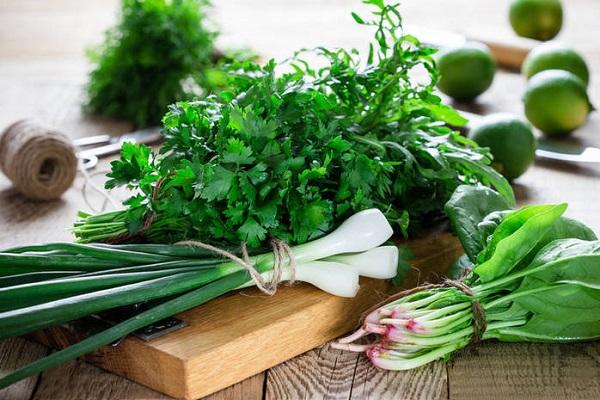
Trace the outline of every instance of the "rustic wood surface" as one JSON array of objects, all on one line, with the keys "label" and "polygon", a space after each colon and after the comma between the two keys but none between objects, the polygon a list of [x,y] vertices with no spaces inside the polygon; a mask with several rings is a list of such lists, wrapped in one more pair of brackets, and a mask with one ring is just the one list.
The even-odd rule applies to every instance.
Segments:
[{"label": "rustic wood surface", "polygon": [[[490,342],[461,352],[448,364],[437,362],[421,369],[400,373],[383,372],[371,367],[364,357],[331,350],[325,345],[211,396],[215,399],[345,398],[468,399],[488,398],[567,399],[600,399],[600,343],[570,345],[506,344]],[[0,127],[20,118],[33,116],[59,127],[74,137],[106,132],[121,133],[129,129],[127,124],[92,119],[81,115],[79,105],[87,67],[83,49],[101,38],[101,32],[114,21],[117,0],[96,0],[0,0]],[[215,10],[215,20],[223,31],[222,45],[250,46],[266,57],[283,57],[296,48],[318,45],[360,46],[369,35],[354,27],[349,11],[365,8],[352,0],[219,0]],[[79,361],[74,361],[1,391],[0,399],[14,400],[37,399],[166,399],[163,395]],[[569,201],[568,215],[582,219],[600,233],[600,195],[598,191],[600,166],[571,166],[539,162],[514,184],[520,203]],[[12,190],[8,182],[0,176],[0,247],[32,242],[70,239],[69,233],[63,229],[72,223],[75,211],[83,207],[80,194],[81,178],[61,201],[43,204],[28,202]],[[460,31],[472,37],[497,38],[510,41],[513,36],[506,20],[508,1],[470,1],[404,0],[402,10],[405,20],[412,25]],[[592,102],[600,103],[600,24],[600,4],[595,0],[565,0],[566,20],[559,39],[569,43],[584,54],[593,72],[590,87]],[[480,112],[506,111],[522,113],[520,98],[524,85],[522,76],[500,72],[491,89],[470,106]],[[19,338],[0,341],[0,375],[47,353],[45,347]],[[600,119],[596,112],[576,136],[581,142],[600,146]]]}]

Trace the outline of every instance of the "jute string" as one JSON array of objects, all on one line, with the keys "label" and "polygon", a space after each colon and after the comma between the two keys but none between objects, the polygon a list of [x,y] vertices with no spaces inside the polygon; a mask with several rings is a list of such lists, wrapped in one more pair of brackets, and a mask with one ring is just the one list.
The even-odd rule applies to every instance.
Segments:
[{"label": "jute string", "polygon": [[174,243],[178,245],[203,248],[229,259],[238,264],[248,272],[258,289],[267,295],[271,296],[275,294],[279,285],[283,278],[283,270],[287,265],[291,271],[291,277],[287,280],[291,286],[295,281],[296,262],[293,252],[288,244],[279,239],[272,239],[271,244],[274,258],[273,269],[273,273],[271,279],[267,282],[252,263],[249,256],[245,243],[241,243],[241,258],[230,252],[212,245],[198,241],[190,240]]},{"label": "jute string", "polygon": [[35,200],[51,200],[58,199],[72,184],[76,176],[78,163],[74,148],[68,138],[59,132],[43,127],[31,120],[20,120],[11,125],[0,134],[0,169],[11,181],[16,189],[26,197]]},{"label": "jute string", "polygon": [[[119,208],[118,202],[111,196],[109,192],[96,184],[93,179],[96,175],[105,175],[111,170],[103,170],[92,173],[88,173],[80,162],[78,169],[79,173],[83,176],[83,184],[81,190],[82,197],[89,209],[96,213],[105,212],[109,203],[114,210]],[[103,201],[99,208],[93,205],[88,195],[88,187],[101,196]]]},{"label": "jute string", "polygon": [[471,298],[471,306],[473,318],[473,333],[471,337],[470,344],[478,343],[482,338],[487,326],[485,311],[479,302],[474,297],[474,295],[470,287],[460,280],[453,280],[447,279],[439,284],[426,284],[413,288],[399,292],[388,297],[383,301],[375,305],[363,313],[361,320],[361,325],[364,324],[367,315],[384,305],[407,296],[411,294],[426,290],[438,288],[448,288],[453,287],[458,289]]}]

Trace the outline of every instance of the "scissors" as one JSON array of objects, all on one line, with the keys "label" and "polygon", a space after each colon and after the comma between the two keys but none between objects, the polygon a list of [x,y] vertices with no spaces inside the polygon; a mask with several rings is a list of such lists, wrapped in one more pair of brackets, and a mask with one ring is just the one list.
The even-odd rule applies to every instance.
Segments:
[{"label": "scissors", "polygon": [[76,154],[82,167],[87,170],[93,168],[97,165],[100,158],[110,155],[119,153],[123,142],[130,142],[144,144],[152,144],[161,141],[160,127],[152,127],[135,131],[118,136],[114,136],[106,134],[80,138],[73,141],[74,146],[77,148]]}]

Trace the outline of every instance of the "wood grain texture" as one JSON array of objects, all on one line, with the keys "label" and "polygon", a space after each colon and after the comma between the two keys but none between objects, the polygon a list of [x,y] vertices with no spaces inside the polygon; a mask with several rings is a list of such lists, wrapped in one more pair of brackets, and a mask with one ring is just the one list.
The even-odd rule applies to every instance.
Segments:
[{"label": "wood grain texture", "polygon": [[120,399],[125,400],[143,399],[150,400],[165,400],[169,397],[141,386],[114,374],[108,373],[82,361],[71,361],[43,373],[40,383],[32,400],[58,399],[63,400],[79,400],[83,399],[98,400]]},{"label": "wood grain texture", "polygon": [[317,398],[330,399],[418,399],[427,400],[447,398],[447,376],[444,362],[436,362],[415,370],[391,373],[374,367],[363,354],[339,351],[325,345],[269,370],[267,377],[266,399],[313,399]]},{"label": "wood grain texture", "polygon": [[[362,356],[330,352],[325,348],[310,352],[269,371],[266,382],[262,373],[214,395],[218,399],[259,398],[265,383],[267,397],[276,399],[276,395],[312,393],[328,398],[445,398],[449,392],[451,398],[600,398],[597,385],[598,357],[600,346],[595,343],[579,345],[506,344],[490,343],[458,355],[448,369],[447,379],[442,363],[416,371],[413,377],[400,373],[386,373],[373,369]],[[88,65],[84,58],[84,49],[101,38],[101,32],[114,21],[117,0],[2,0],[0,6],[0,127],[20,118],[34,116],[59,127],[74,137],[106,132],[123,133],[129,125],[85,117],[80,113],[81,89]],[[356,28],[348,12],[366,9],[354,0],[219,0],[213,14],[222,32],[221,45],[250,46],[268,57],[285,58],[296,48],[320,45],[363,47],[370,34]],[[600,167],[580,167],[538,162],[525,175],[516,180],[515,187],[520,203],[569,201],[568,215],[585,220],[595,231],[600,231],[600,195],[598,188]],[[53,240],[68,240],[71,236],[63,229],[72,223],[75,211],[85,207],[80,196],[81,180],[58,202],[48,204],[30,203],[11,190],[8,182],[0,176],[0,247]],[[406,22],[428,28],[449,29],[474,37],[510,42],[515,38],[506,20],[508,2],[494,0],[441,2],[437,0],[403,0],[401,9]],[[73,389],[85,399],[108,399],[111,392],[132,399],[149,399],[161,395],[78,361],[55,376],[51,370],[41,376],[37,398],[66,398]],[[596,39],[600,34],[598,19],[600,4],[595,0],[569,0],[565,5],[565,23],[558,39],[571,44],[584,55],[592,71],[589,92],[596,106],[600,101],[600,46]],[[525,86],[524,78],[516,74],[499,73],[490,89],[471,105],[457,104],[484,113],[505,111],[522,114],[521,95]],[[0,342],[0,373],[43,355],[46,351],[37,344],[19,338]],[[310,385],[302,378],[303,370],[297,363],[306,356],[311,356],[312,376],[328,381],[326,394],[302,387],[290,391],[291,380]],[[575,136],[584,144],[600,145],[600,118],[597,112]],[[33,379],[0,392],[0,399],[30,399],[35,387]],[[110,386],[110,391],[94,385],[92,391],[78,391],[77,386],[88,385],[79,373]],[[52,384],[44,384],[46,377],[52,378]],[[514,368],[512,361],[524,368]],[[398,392],[400,385],[408,392]]]},{"label": "wood grain texture", "polygon": [[598,343],[565,344],[561,345],[553,344],[544,345],[540,344],[504,343],[491,342],[481,344],[474,348],[464,350],[448,365],[449,391],[451,399],[480,399],[485,397],[496,399],[551,399],[600,399],[600,347]]},{"label": "wood grain texture", "polygon": [[353,375],[360,355],[348,352],[332,351],[329,346],[325,345],[301,355],[293,360],[273,368],[267,373],[267,384],[266,399],[311,399],[315,398],[332,399],[344,399],[349,398],[353,385]]},{"label": "wood grain texture", "polygon": [[[35,360],[48,354],[48,349],[38,344],[30,342],[21,338],[11,338],[0,341],[0,377],[15,369],[23,366]],[[0,389],[0,399],[5,400],[29,400],[36,390],[36,386],[40,380],[38,376],[33,376],[4,389]]]},{"label": "wood grain texture", "polygon": [[263,398],[265,379],[266,373],[260,373],[241,382],[235,384],[215,393],[204,398],[204,400],[228,400],[233,399],[256,400],[262,400]]}]

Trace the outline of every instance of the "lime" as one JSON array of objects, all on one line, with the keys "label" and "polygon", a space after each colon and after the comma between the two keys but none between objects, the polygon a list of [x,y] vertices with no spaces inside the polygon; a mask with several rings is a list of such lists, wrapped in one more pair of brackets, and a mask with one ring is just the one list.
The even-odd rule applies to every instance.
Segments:
[{"label": "lime", "polygon": [[548,42],[536,47],[529,53],[524,62],[522,67],[522,71],[525,76],[529,78],[541,71],[552,69],[558,69],[568,71],[579,77],[587,86],[589,78],[589,70],[583,58],[574,50],[561,44],[553,42]]},{"label": "lime", "polygon": [[488,47],[480,43],[470,42],[461,47],[453,48],[441,52],[438,58],[438,66],[441,76],[437,85],[442,92],[458,100],[470,100],[476,97],[489,88],[492,83],[496,69],[496,64]]},{"label": "lime", "polygon": [[561,29],[563,16],[561,2],[558,0],[513,0],[510,6],[509,19],[514,30],[519,36],[541,40],[549,40],[555,37]]},{"label": "lime", "polygon": [[520,176],[525,172],[535,159],[536,141],[531,128],[529,124],[513,115],[509,114],[494,114],[481,118],[470,131],[469,137],[483,147],[488,147],[494,159],[492,164],[494,168],[508,179],[511,180]]},{"label": "lime", "polygon": [[534,75],[529,81],[523,98],[526,116],[532,124],[546,134],[552,136],[566,135],[583,124],[592,108],[587,95],[585,85],[581,79],[569,72],[561,70],[547,70]]}]

